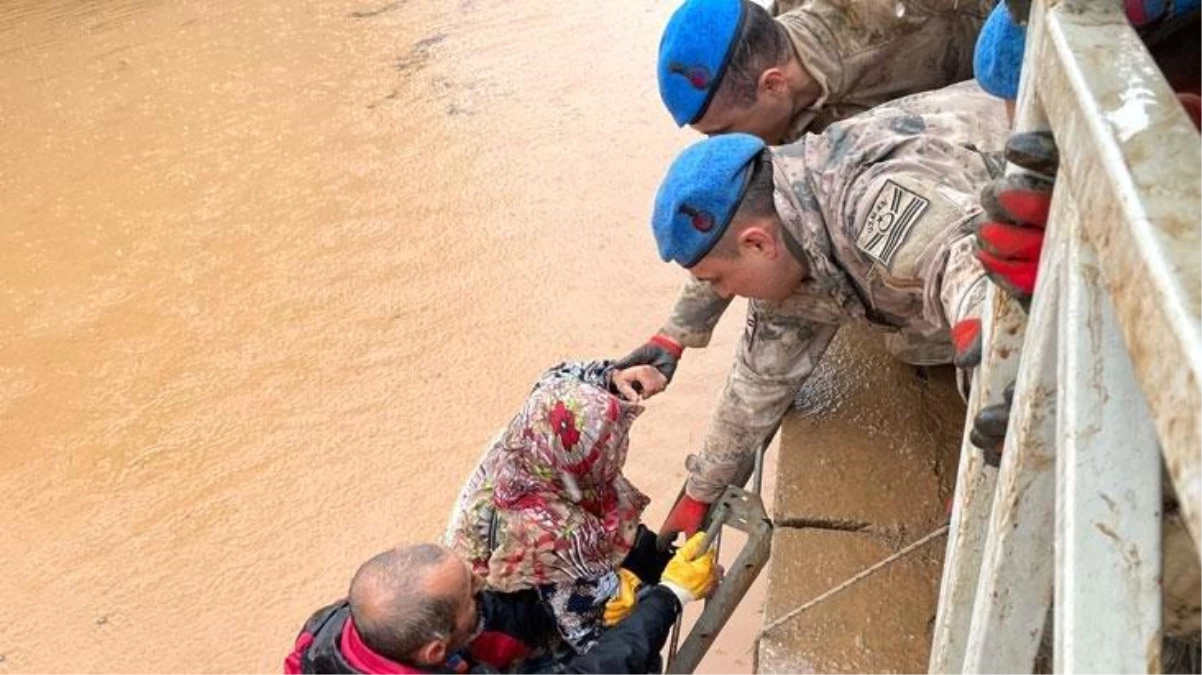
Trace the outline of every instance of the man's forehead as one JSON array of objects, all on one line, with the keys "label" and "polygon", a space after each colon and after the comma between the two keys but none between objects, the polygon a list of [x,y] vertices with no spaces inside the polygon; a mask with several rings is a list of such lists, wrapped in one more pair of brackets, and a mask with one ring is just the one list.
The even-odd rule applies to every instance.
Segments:
[{"label": "man's forehead", "polygon": [[430,570],[426,583],[429,592],[438,595],[447,595],[456,596],[462,594],[462,589],[466,586],[470,587],[470,569],[465,561],[457,555],[451,553],[434,568]]}]

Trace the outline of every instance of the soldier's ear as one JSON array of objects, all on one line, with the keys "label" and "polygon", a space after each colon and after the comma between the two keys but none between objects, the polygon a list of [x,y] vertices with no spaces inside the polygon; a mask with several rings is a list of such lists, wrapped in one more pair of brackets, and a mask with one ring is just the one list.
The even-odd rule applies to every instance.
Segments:
[{"label": "soldier's ear", "polygon": [[747,227],[740,232],[738,241],[741,253],[758,255],[773,259],[777,256],[778,243],[776,237],[764,227],[757,225],[752,225]]},{"label": "soldier's ear", "polygon": [[780,97],[788,94],[788,81],[782,68],[778,67],[772,67],[765,70],[760,76],[758,82],[758,89],[760,94],[769,96]]}]

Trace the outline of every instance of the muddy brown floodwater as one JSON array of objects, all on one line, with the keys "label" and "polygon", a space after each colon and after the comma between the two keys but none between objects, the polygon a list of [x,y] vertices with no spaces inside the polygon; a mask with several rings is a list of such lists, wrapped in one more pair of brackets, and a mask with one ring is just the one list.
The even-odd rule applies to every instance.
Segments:
[{"label": "muddy brown floodwater", "polygon": [[[406,0],[316,0],[258,3],[11,0],[0,5],[0,502],[4,517],[0,671],[276,671],[309,612],[340,595],[360,561],[397,542],[438,537],[461,480],[541,370],[561,359],[619,356],[658,327],[683,279],[679,270],[658,262],[647,223],[652,197],[669,159],[694,136],[675,129],[659,103],[652,72],[656,45],[672,2],[561,3]],[[731,311],[711,349],[688,354],[673,386],[636,425],[628,475],[656,500],[647,519],[661,521],[684,476],[683,455],[699,446],[739,330],[741,311]],[[751,601],[711,654],[706,670],[748,672],[759,603]]]}]

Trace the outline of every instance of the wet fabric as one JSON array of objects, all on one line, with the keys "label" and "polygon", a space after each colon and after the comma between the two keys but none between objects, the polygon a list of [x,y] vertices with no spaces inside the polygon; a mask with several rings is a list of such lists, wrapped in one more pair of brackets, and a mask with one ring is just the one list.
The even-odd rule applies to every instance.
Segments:
[{"label": "wet fabric", "polygon": [[517,415],[491,444],[462,490],[446,536],[448,546],[464,557],[493,589],[508,592],[535,587],[555,616],[564,639],[579,651],[585,651],[600,635],[604,604],[617,591],[616,569],[633,546],[641,514],[649,500],[621,474],[627,454],[629,428],[643,407],[628,403],[609,391],[610,362],[564,363],[543,374]]},{"label": "wet fabric", "polygon": [[979,191],[998,171],[1008,128],[1003,102],[983,92],[971,81],[940,90],[902,99],[773,150],[775,201],[789,249],[810,269],[808,277],[785,302],[749,301],[746,331],[700,454],[689,458],[688,494],[701,501],[715,500],[746,458],[771,432],[843,323],[863,321],[896,338],[897,348],[921,363],[951,362],[950,327],[960,320],[979,315],[985,272],[972,254],[972,226],[980,215]]}]

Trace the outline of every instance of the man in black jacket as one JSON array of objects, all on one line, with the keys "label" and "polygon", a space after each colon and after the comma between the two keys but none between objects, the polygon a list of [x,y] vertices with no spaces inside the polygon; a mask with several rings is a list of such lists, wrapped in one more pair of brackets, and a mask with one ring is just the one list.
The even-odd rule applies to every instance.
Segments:
[{"label": "man in black jacket", "polygon": [[284,667],[286,673],[405,673],[460,672],[633,673],[658,672],[659,653],[684,603],[708,596],[716,585],[719,571],[712,551],[697,555],[703,534],[698,533],[667,562],[658,583],[645,583],[627,616],[607,631],[587,653],[540,661],[529,660],[543,646],[556,641],[556,625],[533,591],[501,593],[486,589],[483,582],[454,552],[434,544],[405,545],[380,554],[365,563],[354,576],[347,598],[317,611],[304,626]]}]

